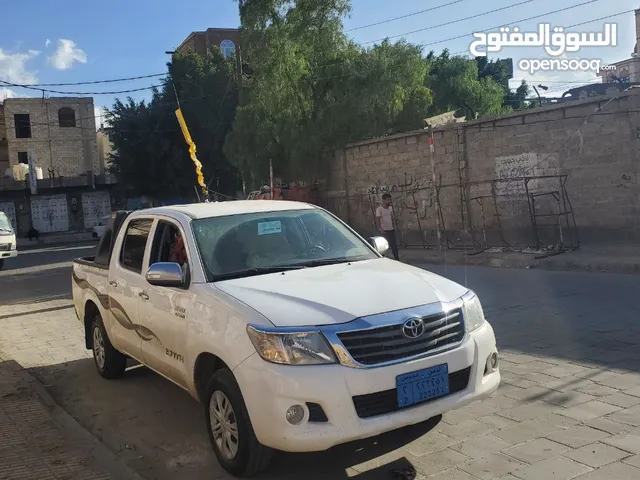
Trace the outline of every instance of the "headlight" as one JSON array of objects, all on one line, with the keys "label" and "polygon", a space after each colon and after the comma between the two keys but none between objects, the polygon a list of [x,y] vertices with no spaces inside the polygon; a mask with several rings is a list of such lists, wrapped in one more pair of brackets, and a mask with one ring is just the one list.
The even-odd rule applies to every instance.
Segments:
[{"label": "headlight", "polygon": [[284,333],[265,331],[250,325],[247,328],[247,332],[257,352],[264,360],[274,363],[292,365],[312,365],[336,363],[336,358],[325,338],[320,332],[288,332]]},{"label": "headlight", "polygon": [[479,299],[475,293],[471,291],[463,297],[463,313],[465,325],[468,332],[474,331],[483,325],[486,321],[482,307]]}]

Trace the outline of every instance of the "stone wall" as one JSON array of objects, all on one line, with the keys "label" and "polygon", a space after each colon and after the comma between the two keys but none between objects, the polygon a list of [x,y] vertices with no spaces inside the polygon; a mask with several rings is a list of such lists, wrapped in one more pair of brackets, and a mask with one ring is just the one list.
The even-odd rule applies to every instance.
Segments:
[{"label": "stone wall", "polygon": [[[29,152],[35,155],[37,166],[41,167],[45,178],[49,176],[49,171],[53,171],[56,177],[75,177],[87,174],[88,170],[99,176],[101,172],[97,148],[94,106],[92,98],[78,98],[58,97],[49,99],[27,98],[6,99],[3,106],[5,116],[9,163],[11,167],[19,162],[17,152]],[[29,114],[31,126],[31,138],[16,138],[14,114]],[[58,110],[67,106],[75,111],[76,127],[63,127],[59,125]]]},{"label": "stone wall", "polygon": [[640,223],[638,174],[640,134],[640,92],[631,90],[611,97],[564,103],[495,118],[438,128],[433,131],[433,154],[430,147],[430,133],[424,130],[355,144],[335,154],[326,183],[325,198],[327,206],[364,233],[374,233],[373,212],[383,192],[391,192],[398,220],[397,228],[405,245],[437,245],[439,233],[443,244],[448,241],[450,246],[521,246],[577,242],[573,213],[580,239],[589,241],[640,240]]}]

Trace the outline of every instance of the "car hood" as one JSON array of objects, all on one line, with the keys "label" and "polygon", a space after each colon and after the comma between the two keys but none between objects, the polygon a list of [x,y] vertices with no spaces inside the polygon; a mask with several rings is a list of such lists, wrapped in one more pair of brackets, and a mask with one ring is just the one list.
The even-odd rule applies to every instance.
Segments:
[{"label": "car hood", "polygon": [[345,323],[361,317],[433,303],[451,301],[465,294],[468,289],[445,278],[424,270],[385,258],[325,266],[216,282],[215,287],[256,310],[277,326],[288,327]]}]

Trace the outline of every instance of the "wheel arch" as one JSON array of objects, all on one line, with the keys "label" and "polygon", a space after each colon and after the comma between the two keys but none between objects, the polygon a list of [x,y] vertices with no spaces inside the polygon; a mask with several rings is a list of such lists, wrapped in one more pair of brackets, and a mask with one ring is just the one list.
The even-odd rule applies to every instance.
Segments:
[{"label": "wheel arch", "polygon": [[225,368],[231,370],[227,364],[219,357],[209,352],[202,352],[197,357],[194,363],[193,375],[193,379],[196,395],[199,400],[204,403],[205,393],[208,381],[215,372]]},{"label": "wheel arch", "polygon": [[85,302],[84,309],[84,315],[83,320],[85,336],[85,345],[87,349],[92,349],[93,346],[92,333],[91,334],[93,320],[94,320],[96,316],[101,314],[99,309],[97,305],[93,300],[90,299]]}]

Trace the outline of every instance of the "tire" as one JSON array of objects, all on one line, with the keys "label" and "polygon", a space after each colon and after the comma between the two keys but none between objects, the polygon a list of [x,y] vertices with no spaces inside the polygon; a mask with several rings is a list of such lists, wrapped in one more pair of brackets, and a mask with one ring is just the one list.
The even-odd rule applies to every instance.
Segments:
[{"label": "tire", "polygon": [[4,259],[0,259],[0,269],[2,269],[4,265]]},{"label": "tire", "polygon": [[[230,473],[238,477],[250,477],[266,470],[269,466],[275,451],[259,443],[256,437],[239,387],[231,371],[227,369],[217,371],[211,378],[207,387],[205,398],[205,414],[209,436],[214,452],[221,466]],[[235,420],[236,444],[235,456],[232,450],[225,448],[224,435],[217,440],[213,430],[212,418],[218,405],[217,400],[229,402],[230,410],[226,419],[231,423]],[[225,412],[224,408],[217,408],[218,412]]]},{"label": "tire", "polygon": [[125,371],[127,358],[113,347],[109,339],[101,317],[97,314],[92,323],[92,329],[91,333],[93,357],[96,368],[101,376],[107,379],[114,379],[122,377]]}]

